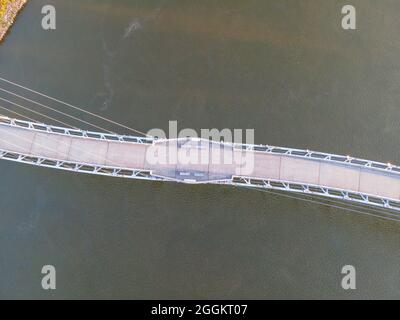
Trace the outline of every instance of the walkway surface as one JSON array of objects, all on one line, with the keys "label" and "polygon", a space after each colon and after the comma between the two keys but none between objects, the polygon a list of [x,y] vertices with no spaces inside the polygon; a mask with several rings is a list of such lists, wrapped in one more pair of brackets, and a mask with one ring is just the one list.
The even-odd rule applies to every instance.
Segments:
[{"label": "walkway surface", "polygon": [[[30,156],[98,166],[106,166],[150,171],[151,175],[189,183],[204,183],[224,180],[229,181],[236,177],[249,177],[259,179],[283,181],[341,189],[394,200],[400,200],[400,173],[349,164],[283,154],[273,154],[260,151],[240,149],[228,145],[197,139],[165,140],[158,140],[147,143],[126,142],[84,137],[34,130],[0,123],[0,150]],[[234,160],[226,161],[227,157]]]}]

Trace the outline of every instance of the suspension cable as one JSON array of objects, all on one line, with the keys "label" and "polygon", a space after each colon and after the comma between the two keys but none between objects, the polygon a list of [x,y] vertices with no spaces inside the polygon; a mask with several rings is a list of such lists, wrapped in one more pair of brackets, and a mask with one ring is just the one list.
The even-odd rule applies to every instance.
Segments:
[{"label": "suspension cable", "polygon": [[26,87],[16,83],[0,77],[0,80],[18,87],[46,98],[74,109],[82,112],[111,123],[113,124],[132,131],[141,134],[145,136],[149,136],[149,135],[141,131],[135,129],[128,126],[99,115],[86,110],[68,103],[45,94]]},{"label": "suspension cable", "polygon": [[19,113],[15,111],[11,110],[8,108],[6,108],[2,106],[0,106],[0,110],[1,109],[5,110],[20,117],[22,117],[32,122],[37,123],[39,122],[34,119]]},{"label": "suspension cable", "polygon": [[67,127],[73,128],[74,129],[79,130],[79,129],[73,126],[62,121],[56,119],[52,117],[46,115],[37,111],[31,109],[27,107],[21,106],[23,105],[18,104],[6,99],[4,99],[0,97],[0,100],[7,102],[16,106],[23,109],[28,111],[46,118],[57,122],[62,124]]},{"label": "suspension cable", "polygon": [[[290,195],[277,193],[270,190],[264,190],[256,188],[247,187],[243,187],[245,188],[255,190],[261,192],[273,194],[275,195],[293,199],[302,201],[321,205],[353,212],[360,213],[369,216],[371,216],[387,220],[393,221],[400,222],[400,218],[393,218],[379,215],[375,214],[365,211],[348,208],[347,207],[334,205],[315,200],[307,199]],[[392,214],[386,213],[389,215],[394,215]]]},{"label": "suspension cable", "polygon": [[79,118],[56,109],[30,99],[14,93],[10,91],[0,88],[0,90],[7,93],[17,97],[33,103],[52,111],[75,120],[97,128],[103,131],[107,132],[111,134],[115,134],[115,133],[109,130],[92,123]]},{"label": "suspension cable", "polygon": [[[390,215],[395,216],[400,218],[400,216],[396,210],[395,209],[380,207],[372,207],[371,205],[367,204],[360,203],[354,202],[350,202],[351,200],[344,201],[336,200],[331,198],[325,197],[322,195],[313,194],[301,193],[302,198],[303,197],[308,197],[315,200],[315,199],[320,200],[328,201],[332,203],[349,206],[350,207],[354,207],[358,209],[367,209],[374,212],[387,214]],[[390,213],[392,212],[397,212],[395,213]]]}]

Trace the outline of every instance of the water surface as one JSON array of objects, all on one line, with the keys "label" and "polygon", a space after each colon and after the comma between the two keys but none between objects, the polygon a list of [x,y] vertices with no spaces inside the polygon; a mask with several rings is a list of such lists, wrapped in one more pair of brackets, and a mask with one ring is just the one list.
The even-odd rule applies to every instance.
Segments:
[{"label": "water surface", "polygon": [[[342,1],[230,1],[34,0],[27,5],[0,50],[0,76],[12,80],[143,131],[153,128],[168,129],[168,120],[177,120],[180,128],[255,128],[256,142],[345,154],[399,164],[400,104],[400,26],[398,1],[351,1],[357,8],[357,31],[343,31],[340,27]],[[197,186],[118,179],[86,175],[80,175],[0,161],[0,298],[353,298],[400,298],[400,225],[342,210],[250,190],[216,186]],[[357,290],[348,293],[340,287],[341,267],[348,263],[357,268]],[[57,8],[57,30],[45,32],[41,28],[41,7],[51,3]],[[42,291],[40,270],[47,263],[57,268],[57,289],[52,292]],[[74,111],[76,115],[100,125],[108,124]],[[84,128],[88,127],[53,114],[59,119]],[[121,128],[110,126],[111,131],[130,133]],[[53,107],[70,112],[66,107],[52,103]]]}]

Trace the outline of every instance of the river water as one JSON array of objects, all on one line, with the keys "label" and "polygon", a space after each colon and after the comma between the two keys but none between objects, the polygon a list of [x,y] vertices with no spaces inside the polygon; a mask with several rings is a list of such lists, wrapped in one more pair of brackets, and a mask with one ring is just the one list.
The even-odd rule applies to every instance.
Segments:
[{"label": "river water", "polygon": [[[342,1],[264,1],[227,1],[35,0],[27,5],[0,49],[0,76],[53,96],[142,131],[157,128],[168,129],[168,120],[177,120],[180,128],[255,129],[255,142],[344,154],[399,164],[400,104],[400,26],[398,1],[352,0],[357,10],[357,31],[345,31],[340,27]],[[197,186],[118,179],[61,172],[2,161],[0,165],[0,298],[363,298],[400,298],[400,224],[334,208],[251,190],[217,186]],[[1,82],[1,86],[103,126],[108,124]],[[57,290],[45,292],[41,287],[41,267],[49,263],[57,269]],[[41,7],[52,3],[57,9],[57,30],[45,31],[41,28]],[[357,270],[357,290],[344,291],[341,286],[341,267],[351,264]],[[88,127],[53,113],[45,113],[82,128]],[[128,133],[125,129],[109,126],[113,131]],[[1,91],[0,98],[12,98]]]}]

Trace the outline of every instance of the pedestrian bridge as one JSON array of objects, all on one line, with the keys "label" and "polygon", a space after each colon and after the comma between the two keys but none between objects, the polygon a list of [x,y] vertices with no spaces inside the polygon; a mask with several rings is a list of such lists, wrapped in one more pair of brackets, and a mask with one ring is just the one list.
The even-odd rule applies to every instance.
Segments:
[{"label": "pedestrian bridge", "polygon": [[263,145],[237,144],[218,142],[195,138],[171,139],[156,139],[152,137],[139,137],[93,132],[47,125],[0,116],[0,159],[69,171],[117,177],[198,184],[210,183],[266,189],[273,189],[321,196],[355,202],[400,211],[400,167],[372,161],[337,155],[311,151]]}]

